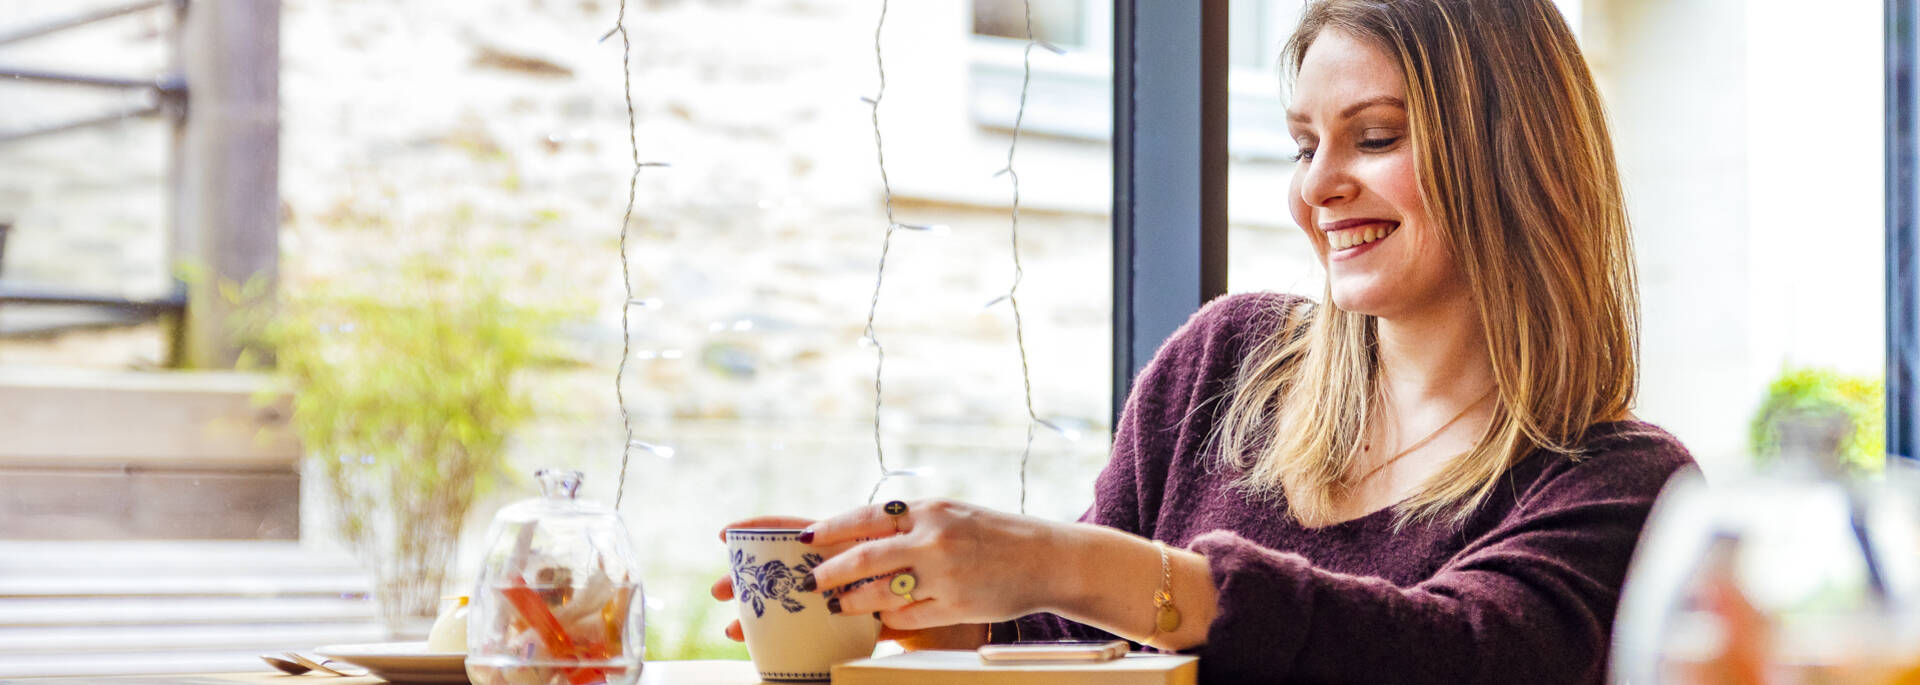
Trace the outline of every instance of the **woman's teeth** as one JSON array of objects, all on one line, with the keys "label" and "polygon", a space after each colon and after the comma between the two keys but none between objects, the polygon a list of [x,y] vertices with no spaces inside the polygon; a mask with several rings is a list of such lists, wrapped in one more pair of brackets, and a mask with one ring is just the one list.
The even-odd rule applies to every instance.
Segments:
[{"label": "woman's teeth", "polygon": [[1335,250],[1340,250],[1366,243],[1370,243],[1388,236],[1398,228],[1398,224],[1381,224],[1362,228],[1343,230],[1332,232],[1327,235],[1330,247]]}]

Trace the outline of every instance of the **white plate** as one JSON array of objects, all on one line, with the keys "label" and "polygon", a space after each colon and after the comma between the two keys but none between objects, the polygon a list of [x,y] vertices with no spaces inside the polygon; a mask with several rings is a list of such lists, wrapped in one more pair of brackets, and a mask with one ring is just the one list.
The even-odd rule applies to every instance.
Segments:
[{"label": "white plate", "polygon": [[465,668],[465,653],[443,652],[429,652],[425,642],[397,642],[386,643],[329,645],[313,650],[326,657],[366,668],[374,675],[395,683],[469,683]]}]

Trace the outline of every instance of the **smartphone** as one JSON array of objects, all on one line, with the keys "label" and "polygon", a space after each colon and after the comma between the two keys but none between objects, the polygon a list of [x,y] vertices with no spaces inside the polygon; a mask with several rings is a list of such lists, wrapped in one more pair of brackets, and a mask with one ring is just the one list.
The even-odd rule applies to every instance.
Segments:
[{"label": "smartphone", "polygon": [[1026,663],[1102,662],[1120,658],[1130,651],[1128,643],[1123,640],[1083,641],[1027,642],[1007,644],[990,644],[979,647],[977,651],[982,661],[989,664]]}]

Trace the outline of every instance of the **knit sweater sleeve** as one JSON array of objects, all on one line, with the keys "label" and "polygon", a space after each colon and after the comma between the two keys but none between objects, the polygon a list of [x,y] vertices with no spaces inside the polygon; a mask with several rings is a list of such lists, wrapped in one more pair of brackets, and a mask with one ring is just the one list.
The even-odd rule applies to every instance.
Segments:
[{"label": "knit sweater sleeve", "polygon": [[1382,579],[1336,573],[1317,568],[1302,556],[1269,550],[1227,531],[1206,532],[1188,546],[1207,557],[1218,592],[1218,614],[1201,649],[1202,680],[1209,683],[1320,682],[1418,683],[1601,683],[1610,629],[1628,559],[1657,492],[1669,476],[1692,461],[1675,439],[1656,430],[1617,437],[1591,449],[1580,462],[1555,456],[1526,489],[1511,513],[1485,534],[1473,540],[1427,581],[1403,588]]},{"label": "knit sweater sleeve", "polygon": [[[1078,520],[1153,538],[1171,471],[1202,458],[1213,422],[1199,413],[1221,410],[1235,371],[1248,346],[1273,333],[1289,309],[1305,300],[1290,296],[1267,294],[1226,295],[1206,304],[1165,342],[1135,380],[1116,427],[1110,461],[1096,479],[1094,503]],[[1036,614],[1017,620],[1011,630],[993,630],[994,640],[1112,639],[1108,633],[1049,614]]]}]

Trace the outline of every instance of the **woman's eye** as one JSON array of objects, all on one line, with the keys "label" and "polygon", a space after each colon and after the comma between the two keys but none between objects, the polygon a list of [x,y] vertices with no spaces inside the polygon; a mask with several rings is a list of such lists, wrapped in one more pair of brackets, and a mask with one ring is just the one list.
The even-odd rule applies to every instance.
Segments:
[{"label": "woman's eye", "polygon": [[1359,145],[1362,149],[1371,150],[1382,150],[1390,148],[1401,139],[1398,135],[1393,137],[1370,138],[1362,140]]},{"label": "woman's eye", "polygon": [[1297,163],[1304,161],[1309,161],[1313,158],[1314,150],[1310,148],[1302,147],[1292,156],[1292,160]]}]

